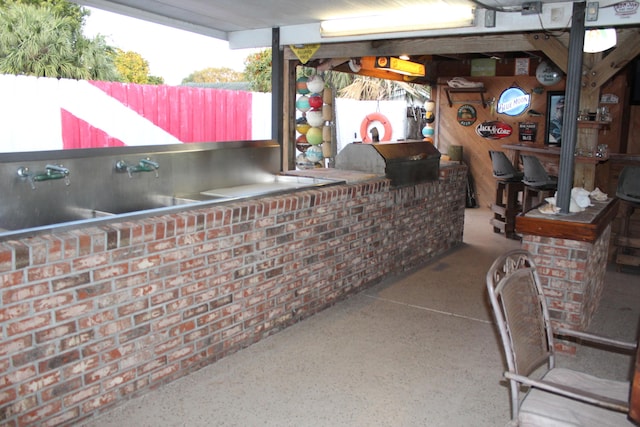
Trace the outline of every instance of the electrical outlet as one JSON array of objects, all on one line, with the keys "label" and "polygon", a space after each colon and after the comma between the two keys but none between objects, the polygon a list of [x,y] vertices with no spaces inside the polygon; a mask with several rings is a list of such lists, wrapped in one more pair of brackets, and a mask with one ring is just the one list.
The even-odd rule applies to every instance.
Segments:
[{"label": "electrical outlet", "polygon": [[492,28],[496,26],[496,11],[494,10],[486,10],[485,13],[484,18],[485,16],[485,21],[484,26],[487,28]]},{"label": "electrical outlet", "polygon": [[542,3],[541,1],[537,1],[535,2],[524,2],[522,5],[521,14],[523,15],[540,14],[542,13]]}]

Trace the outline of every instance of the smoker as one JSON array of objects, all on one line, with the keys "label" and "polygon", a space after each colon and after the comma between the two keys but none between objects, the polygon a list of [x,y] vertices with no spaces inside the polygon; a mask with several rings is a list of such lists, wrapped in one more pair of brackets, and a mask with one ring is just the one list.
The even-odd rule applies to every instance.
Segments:
[{"label": "smoker", "polygon": [[423,141],[409,141],[407,142],[379,143],[368,144],[358,143],[347,144],[337,155],[335,164],[337,169],[361,171],[385,176],[390,179],[392,186],[402,186],[414,184],[419,182],[439,180],[439,163],[441,154],[431,143]]}]

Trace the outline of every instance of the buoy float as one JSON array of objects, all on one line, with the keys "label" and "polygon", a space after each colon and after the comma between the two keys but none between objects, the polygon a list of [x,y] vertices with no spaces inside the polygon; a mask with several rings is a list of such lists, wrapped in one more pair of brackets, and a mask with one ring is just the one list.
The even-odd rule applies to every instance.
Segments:
[{"label": "buoy float", "polygon": [[379,122],[384,128],[384,134],[380,137],[380,141],[390,141],[392,136],[392,127],[387,117],[380,113],[372,113],[367,115],[361,123],[360,134],[363,142],[373,142],[369,133],[369,126],[374,122]]}]

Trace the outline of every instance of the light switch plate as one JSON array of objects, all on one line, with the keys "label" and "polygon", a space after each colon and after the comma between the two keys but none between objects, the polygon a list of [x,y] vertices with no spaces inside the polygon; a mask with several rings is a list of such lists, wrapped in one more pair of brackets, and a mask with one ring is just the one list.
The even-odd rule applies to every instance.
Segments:
[{"label": "light switch plate", "polygon": [[598,2],[589,2],[587,3],[586,14],[586,21],[597,21],[598,18],[599,4]]}]

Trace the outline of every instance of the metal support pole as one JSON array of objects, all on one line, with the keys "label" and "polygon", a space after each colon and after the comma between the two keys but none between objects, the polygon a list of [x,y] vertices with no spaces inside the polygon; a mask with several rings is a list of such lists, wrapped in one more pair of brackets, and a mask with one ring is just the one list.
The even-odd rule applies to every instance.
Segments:
[{"label": "metal support pole", "polygon": [[575,165],[575,160],[574,156],[577,138],[577,121],[580,99],[585,31],[585,18],[586,2],[577,2],[573,4],[572,21],[569,40],[567,78],[565,93],[565,104],[563,117],[562,138],[559,166],[557,205],[562,213],[567,214],[569,210]]},{"label": "metal support pole", "polygon": [[[272,28],[272,74],[271,78],[272,84],[272,117],[271,122],[272,130],[271,134],[273,139],[282,145],[284,140],[283,123],[284,90],[283,83],[284,54],[280,47],[280,28]],[[282,169],[282,159],[281,161],[281,171]]]}]

